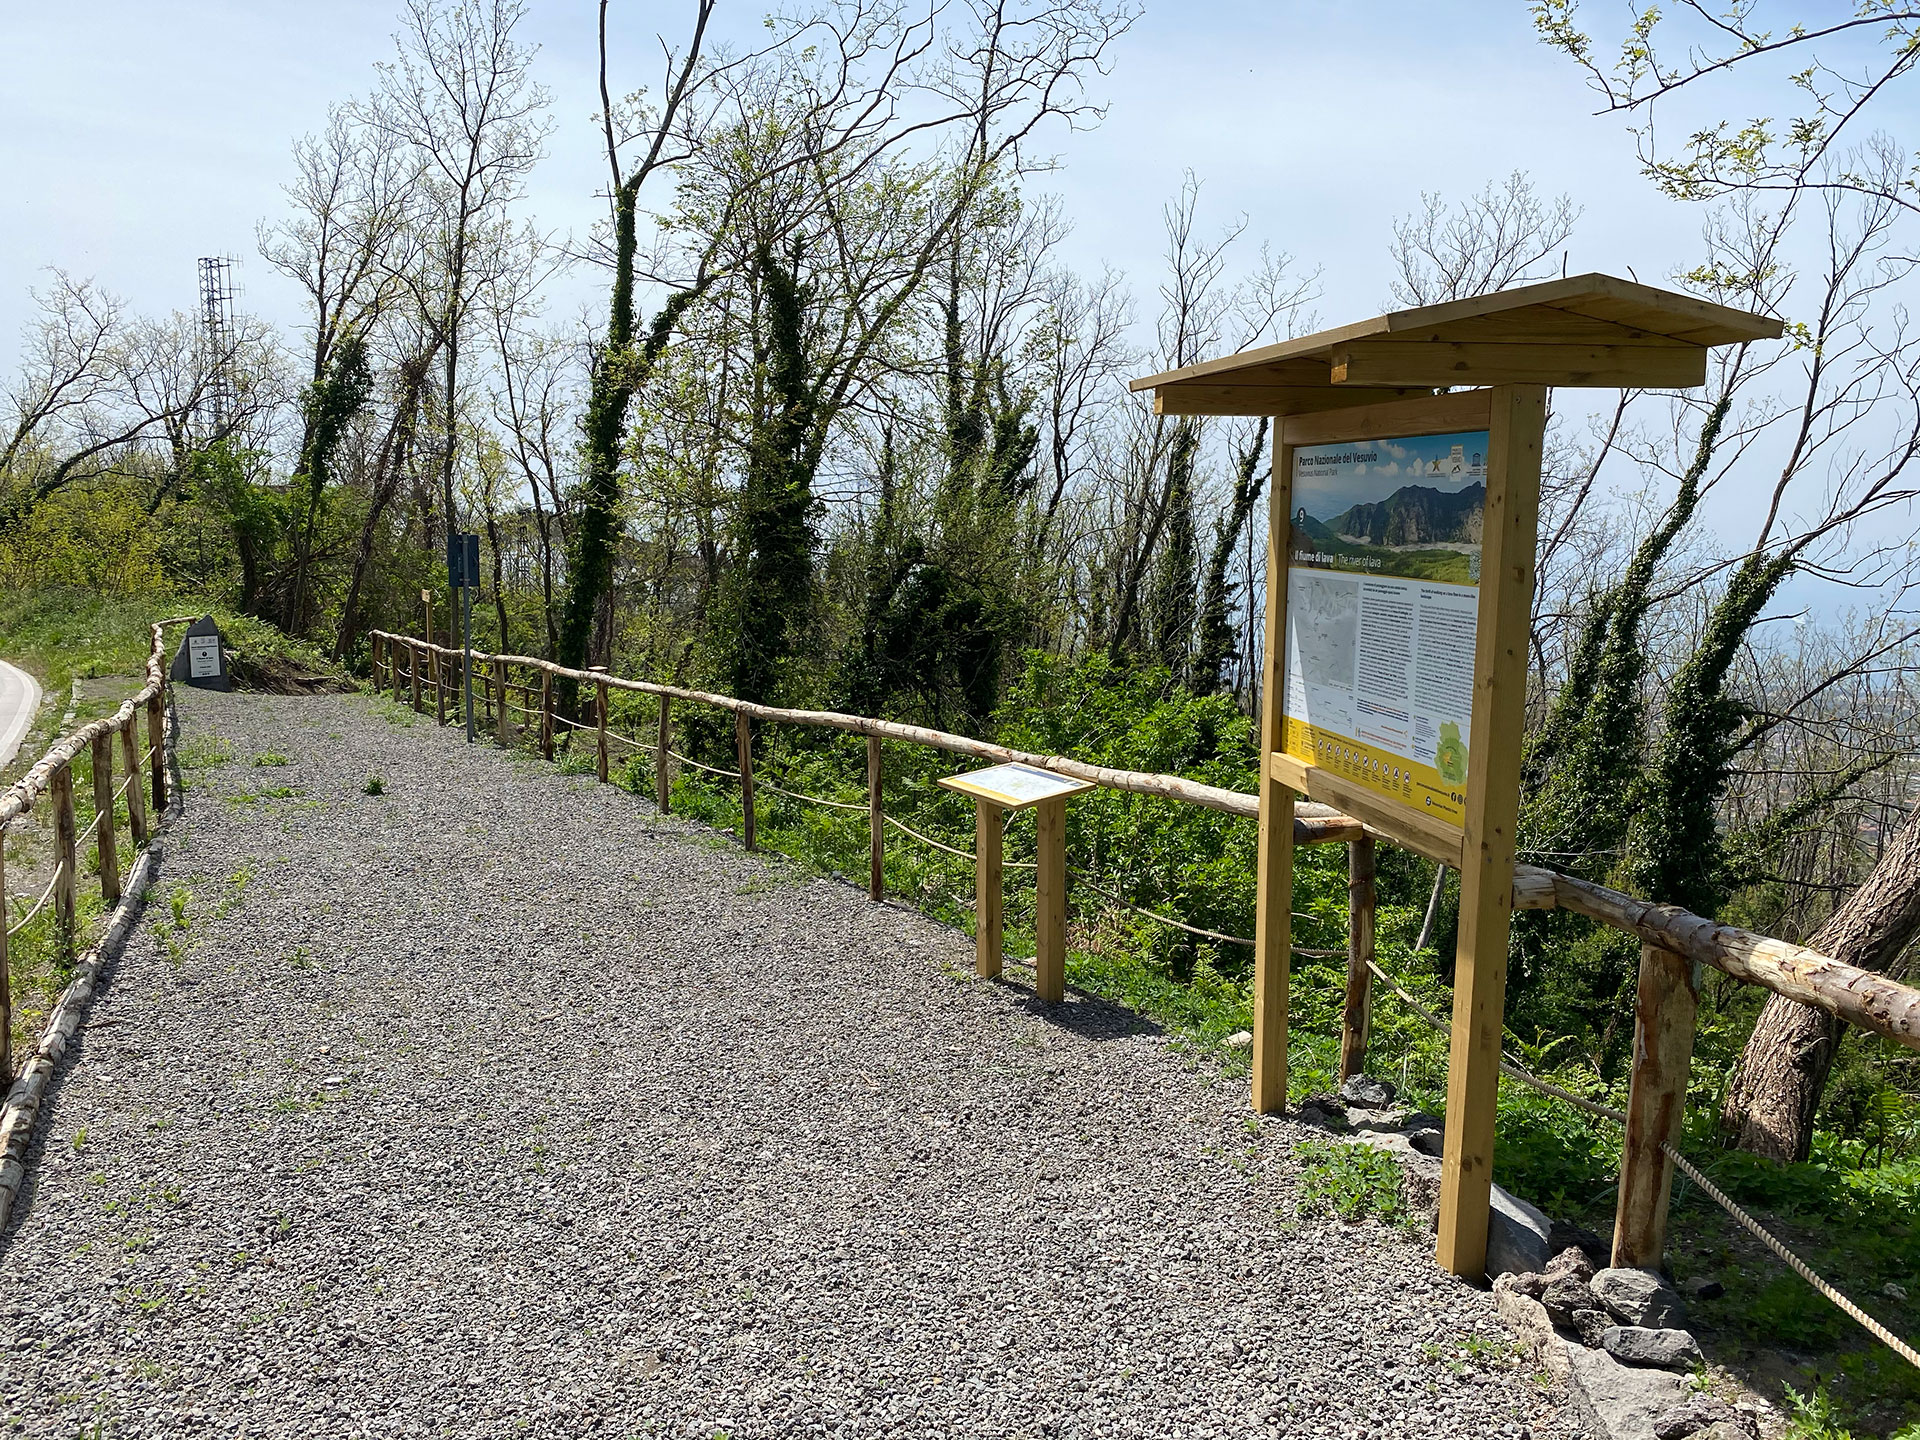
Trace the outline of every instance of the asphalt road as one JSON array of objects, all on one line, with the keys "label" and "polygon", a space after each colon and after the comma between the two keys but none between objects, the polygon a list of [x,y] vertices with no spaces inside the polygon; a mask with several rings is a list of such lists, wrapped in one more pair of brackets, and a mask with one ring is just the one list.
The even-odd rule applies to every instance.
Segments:
[{"label": "asphalt road", "polygon": [[41,698],[41,688],[32,675],[0,659],[0,770],[9,763],[32,726]]}]

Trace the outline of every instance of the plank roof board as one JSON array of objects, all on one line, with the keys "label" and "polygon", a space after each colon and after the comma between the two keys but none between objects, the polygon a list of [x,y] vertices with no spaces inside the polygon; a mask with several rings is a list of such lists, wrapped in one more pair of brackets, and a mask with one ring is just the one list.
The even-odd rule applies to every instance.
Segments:
[{"label": "plank roof board", "polygon": [[1603,274],[1588,274],[1411,309],[1134,380],[1133,391],[1153,391],[1160,413],[1281,415],[1409,397],[1441,387],[1515,383],[1579,386],[1682,388],[1704,382],[1707,353],[1714,346],[1779,337],[1783,321]]}]

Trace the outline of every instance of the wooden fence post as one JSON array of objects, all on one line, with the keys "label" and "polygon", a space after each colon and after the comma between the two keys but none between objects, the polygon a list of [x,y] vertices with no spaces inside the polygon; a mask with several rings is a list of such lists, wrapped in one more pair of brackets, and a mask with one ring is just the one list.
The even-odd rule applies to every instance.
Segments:
[{"label": "wooden fence post", "polygon": [[[609,775],[609,759],[607,729],[608,713],[608,686],[603,678],[596,682],[595,712],[596,718],[596,775],[600,783],[606,783]],[[605,675],[607,666],[592,666],[589,670],[597,675]]]},{"label": "wooden fence post", "polygon": [[500,747],[508,747],[512,744],[513,728],[509,712],[509,689],[506,662],[496,658],[492,663],[494,685],[497,691],[496,742]]},{"label": "wooden fence post", "polygon": [[736,711],[736,749],[740,774],[743,815],[743,838],[745,847],[749,852],[756,849],[756,824],[752,761],[752,741],[750,720],[744,711]]},{"label": "wooden fence post", "polygon": [[152,803],[156,820],[163,814],[168,800],[166,766],[164,748],[164,684],[149,697],[147,704],[147,729]]},{"label": "wooden fence post", "polygon": [[58,949],[64,958],[72,960],[77,930],[77,829],[75,819],[71,762],[62,761],[50,776],[49,793],[54,812],[56,874],[54,896]]},{"label": "wooden fence post", "polygon": [[131,713],[118,730],[123,770],[130,779],[126,790],[130,838],[136,849],[145,845],[149,838],[144,789],[140,781],[141,771],[136,730],[138,716]]},{"label": "wooden fence post", "polygon": [[[444,726],[447,722],[445,695],[445,669],[437,649],[429,649],[429,671],[431,684],[435,697],[437,725]],[[429,643],[433,644],[429,636]]]},{"label": "wooden fence post", "polygon": [[420,653],[417,645],[408,643],[410,705],[413,711],[418,714],[422,708],[420,665]]},{"label": "wooden fence post", "polygon": [[103,902],[110,908],[119,900],[121,891],[118,865],[112,757],[112,737],[110,732],[102,732],[92,737],[91,746],[93,799],[96,813],[94,825]]},{"label": "wooden fence post", "polygon": [[883,900],[885,895],[884,868],[884,819],[882,797],[882,742],[877,735],[869,735],[867,739],[868,807],[870,852],[869,897],[874,903]]},{"label": "wooden fence post", "polygon": [[1368,834],[1348,842],[1349,858],[1349,917],[1348,962],[1342,1022],[1342,1040],[1339,1075],[1342,1081],[1364,1072],[1368,1042],[1372,975],[1368,965],[1375,959],[1376,927],[1376,867],[1375,840]]},{"label": "wooden fence post", "polygon": [[377,695],[384,687],[381,675],[381,661],[383,645],[383,637],[376,632],[371,639],[370,668],[370,680]]},{"label": "wooden fence post", "polygon": [[670,747],[671,743],[671,698],[663,693],[659,698],[655,758],[655,784],[657,808],[661,814],[670,814],[671,794]]},{"label": "wooden fence post", "polygon": [[1003,971],[1003,824],[1001,807],[988,800],[975,797],[976,823],[975,845],[976,867],[976,974],[982,979],[998,979]]},{"label": "wooden fence post", "polygon": [[1035,805],[1037,877],[1035,911],[1036,956],[1035,960],[1036,992],[1043,1004],[1059,1004],[1064,996],[1065,930],[1067,895],[1064,828],[1065,798],[1054,798]]},{"label": "wooden fence post", "polygon": [[1661,1146],[1679,1140],[1694,1041],[1698,991],[1698,965],[1661,948],[1643,943],[1637,989],[1633,1064],[1611,1264],[1621,1268],[1658,1269],[1662,1263],[1674,1165]]},{"label": "wooden fence post", "polygon": [[541,720],[539,740],[542,755],[545,760],[551,761],[553,757],[553,740],[554,720],[552,700],[551,671],[541,670]]},{"label": "wooden fence post", "polygon": [[398,667],[400,645],[396,643],[388,647],[388,675],[393,701],[397,704],[402,701],[401,677]]}]

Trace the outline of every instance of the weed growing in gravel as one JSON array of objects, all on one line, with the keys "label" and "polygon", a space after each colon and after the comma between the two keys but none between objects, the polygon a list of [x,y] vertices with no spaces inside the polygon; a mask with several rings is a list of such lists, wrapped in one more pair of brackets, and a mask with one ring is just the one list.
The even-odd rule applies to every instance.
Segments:
[{"label": "weed growing in gravel", "polygon": [[376,774],[370,774],[363,786],[363,793],[372,796],[379,796],[385,793],[385,783],[382,777]]},{"label": "weed growing in gravel", "polygon": [[176,752],[179,765],[184,770],[211,768],[229,763],[233,758],[231,750],[225,741],[217,736],[203,735],[193,737],[178,746]]},{"label": "weed growing in gravel", "polygon": [[308,946],[298,946],[288,955],[288,964],[294,969],[312,969],[314,964]]},{"label": "weed growing in gravel", "polygon": [[1388,1152],[1369,1145],[1317,1140],[1300,1143],[1294,1152],[1301,1165],[1301,1203],[1303,1211],[1331,1212],[1347,1223],[1373,1217],[1405,1229],[1413,1226],[1413,1213],[1402,1195],[1402,1172],[1396,1159]]},{"label": "weed growing in gravel", "polygon": [[578,775],[596,772],[596,757],[579,752],[569,750],[561,755],[557,762],[558,771],[564,775]]},{"label": "weed growing in gravel", "polygon": [[254,767],[278,767],[285,766],[291,763],[290,759],[285,755],[271,750],[254,755],[252,762]]}]

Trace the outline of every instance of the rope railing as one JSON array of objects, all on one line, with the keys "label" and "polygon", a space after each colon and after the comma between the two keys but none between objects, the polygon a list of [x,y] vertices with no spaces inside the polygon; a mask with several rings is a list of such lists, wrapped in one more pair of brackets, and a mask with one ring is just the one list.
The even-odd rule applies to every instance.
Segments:
[{"label": "rope railing", "polygon": [[8,928],[6,932],[7,938],[11,939],[24,931],[26,927],[45,907],[52,897],[61,879],[57,871],[55,876],[42,891],[38,898],[17,923]]}]

